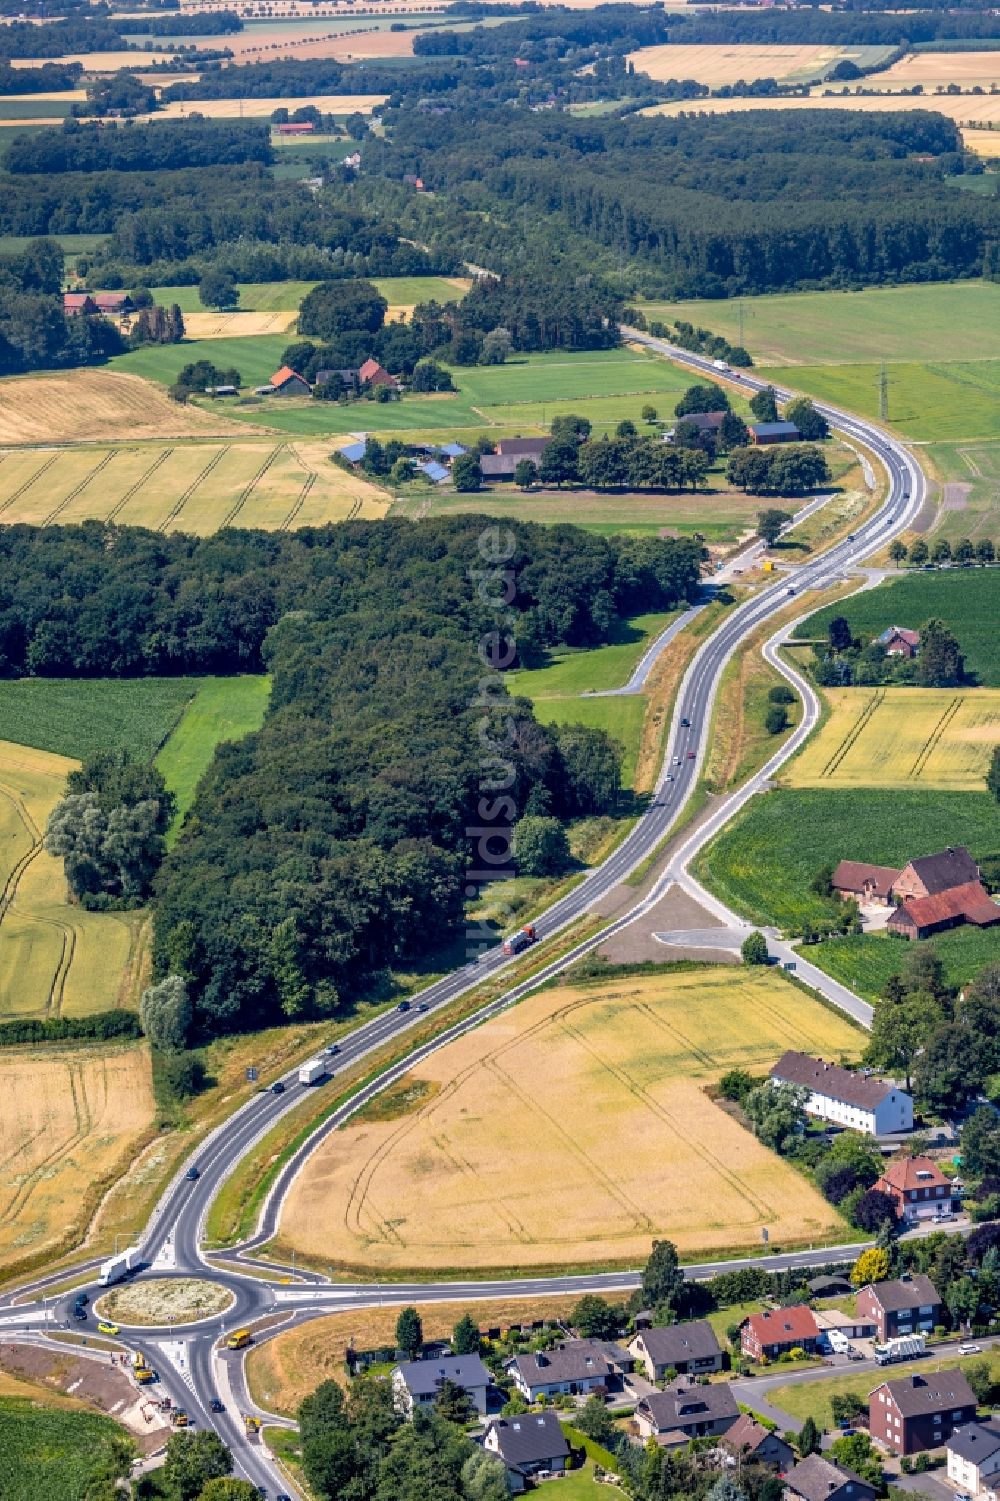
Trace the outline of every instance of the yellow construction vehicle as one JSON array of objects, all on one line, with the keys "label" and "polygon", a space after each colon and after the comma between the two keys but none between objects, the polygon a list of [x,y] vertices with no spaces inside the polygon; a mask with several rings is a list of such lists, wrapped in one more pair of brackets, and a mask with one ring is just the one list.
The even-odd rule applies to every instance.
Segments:
[{"label": "yellow construction vehicle", "polygon": [[261,1427],[261,1420],[254,1416],[247,1414],[244,1418],[245,1431],[248,1436],[254,1436],[260,1433]]},{"label": "yellow construction vehicle", "polygon": [[171,1415],[171,1422],[173,1427],[178,1428],[186,1428],[189,1423],[189,1419],[185,1410],[181,1409],[175,1409]]},{"label": "yellow construction vehicle", "polygon": [[244,1348],[250,1345],[252,1341],[252,1335],[249,1329],[243,1329],[232,1332],[226,1339],[226,1347],[232,1350],[236,1350]]},{"label": "yellow construction vehicle", "polygon": [[137,1365],[133,1371],[134,1378],[137,1384],[144,1385],[149,1384],[155,1381],[155,1372],[147,1366],[143,1365]]}]

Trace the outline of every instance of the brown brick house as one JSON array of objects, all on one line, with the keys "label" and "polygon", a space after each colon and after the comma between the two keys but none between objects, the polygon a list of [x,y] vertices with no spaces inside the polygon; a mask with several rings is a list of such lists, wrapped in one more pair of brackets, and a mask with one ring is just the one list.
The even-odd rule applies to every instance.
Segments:
[{"label": "brown brick house", "polygon": [[894,883],[900,874],[899,870],[858,861],[841,860],[834,871],[831,881],[832,889],[844,899],[852,898],[860,902],[879,901],[887,904],[891,899]]},{"label": "brown brick house", "polygon": [[896,1204],[898,1217],[910,1220],[926,1219],[942,1211],[950,1211],[952,1191],[949,1181],[933,1161],[923,1156],[896,1158],[872,1187],[893,1199]]},{"label": "brown brick house", "polygon": [[980,927],[990,927],[1000,924],[1000,907],[992,899],[978,879],[930,896],[907,899],[893,913],[886,925],[888,932],[912,940],[924,938],[941,931],[968,923]]},{"label": "brown brick house", "polygon": [[977,1407],[976,1399],[963,1372],[957,1368],[934,1373],[920,1374],[884,1382],[869,1394],[869,1427],[872,1439],[886,1449],[901,1455],[910,1455],[921,1450],[936,1448],[947,1442],[956,1429],[975,1420]]},{"label": "brown brick house", "polygon": [[744,1355],[752,1360],[773,1359],[787,1351],[800,1348],[808,1353],[816,1349],[820,1339],[820,1331],[811,1309],[804,1304],[768,1311],[748,1316],[741,1325],[741,1348]]},{"label": "brown brick house", "polygon": [[856,1312],[858,1317],[867,1317],[875,1324],[878,1338],[881,1342],[894,1337],[931,1330],[941,1321],[942,1307],[941,1299],[929,1278],[923,1274],[914,1274],[865,1286],[857,1293]]},{"label": "brown brick house", "polygon": [[893,882],[893,895],[897,901],[933,896],[957,887],[980,881],[980,869],[965,847],[950,847],[943,851],[910,861]]}]

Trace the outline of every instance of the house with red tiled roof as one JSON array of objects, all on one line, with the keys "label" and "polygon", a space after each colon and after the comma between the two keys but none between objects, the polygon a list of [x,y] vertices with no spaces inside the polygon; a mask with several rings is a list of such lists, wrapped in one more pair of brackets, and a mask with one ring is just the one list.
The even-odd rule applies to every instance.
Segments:
[{"label": "house with red tiled roof", "polygon": [[898,1157],[887,1168],[873,1186],[875,1190],[884,1193],[896,1203],[898,1218],[908,1220],[926,1219],[942,1211],[950,1211],[952,1194],[951,1185],[936,1163],[926,1156]]},{"label": "house with red tiled roof", "polygon": [[63,312],[67,315],[93,314],[97,312],[97,306],[91,294],[86,292],[63,292]]},{"label": "house with red tiled roof", "polygon": [[273,394],[280,396],[292,396],[309,395],[311,390],[308,382],[299,374],[287,366],[283,366],[271,376],[269,384],[273,389]]},{"label": "house with red tiled roof", "polygon": [[371,386],[387,385],[395,388],[399,383],[375,358],[369,357],[360,367],[358,371],[358,379],[361,384]]},{"label": "house with red tiled roof", "polygon": [[800,1349],[808,1353],[816,1349],[820,1339],[820,1330],[812,1311],[807,1305],[795,1305],[791,1307],[765,1311],[748,1317],[741,1323],[741,1348],[743,1355],[752,1360],[771,1359],[793,1349]]},{"label": "house with red tiled roof", "polygon": [[980,881],[972,881],[939,893],[905,900],[893,913],[886,925],[888,932],[912,940],[924,938],[938,932],[968,923],[980,927],[1000,926],[1000,907],[993,901]]},{"label": "house with red tiled roof", "polygon": [[921,640],[919,631],[893,625],[889,627],[878,636],[877,640],[884,648],[887,656],[898,656],[908,659],[914,658],[917,654]]},{"label": "house with red tiled roof", "polygon": [[901,873],[898,869],[880,866],[859,861],[841,860],[833,872],[831,882],[832,890],[845,899],[852,898],[860,903],[878,901],[886,903],[890,900],[894,883]]}]

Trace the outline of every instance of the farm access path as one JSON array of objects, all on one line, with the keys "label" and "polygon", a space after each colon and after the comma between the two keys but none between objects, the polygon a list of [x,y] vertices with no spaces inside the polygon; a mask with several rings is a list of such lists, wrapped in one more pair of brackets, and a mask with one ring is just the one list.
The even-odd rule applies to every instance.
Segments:
[{"label": "farm access path", "polygon": [[[331,1279],[252,1258],[274,1235],[287,1189],[317,1144],[427,1055],[511,1006],[645,914],[672,882],[691,892],[729,929],[740,930],[742,921],[696,883],[687,868],[696,853],[798,748],[817,720],[818,700],[807,683],[778,656],[772,640],[769,659],[805,697],[803,721],[757,777],[721,803],[675,853],[651,891],[614,919],[385,1070],[327,1115],[281,1168],[266,1194],[253,1235],[223,1256],[209,1257],[202,1245],[209,1207],[245,1157],[303,1097],[294,1072],[284,1079],[285,1093],[256,1095],[213,1132],[181,1168],[160,1199],[142,1239],[143,1260],[155,1276],[196,1275],[218,1281],[231,1290],[237,1303],[229,1315],[178,1328],[124,1330],[122,1344],[153,1352],[165,1392],[185,1406],[197,1426],[215,1428],[233,1451],[237,1473],[257,1484],[293,1494],[295,1489],[263,1446],[246,1435],[241,1414],[255,1411],[246,1388],[241,1353],[221,1352],[216,1346],[225,1329],[278,1315],[260,1335],[342,1308],[360,1309],[385,1303],[632,1289],[638,1283],[637,1271],[513,1279],[495,1283],[335,1284]],[[883,504],[856,532],[735,607],[697,650],[679,686],[664,761],[652,798],[621,846],[535,922],[541,943],[593,912],[597,903],[658,851],[696,788],[706,754],[712,706],[724,668],[749,633],[788,607],[788,595],[828,587],[906,528],[924,501],[926,477],[898,439],[850,413],[820,406],[832,426],[876,455],[889,480]],[[336,1067],[356,1063],[423,1022],[423,1011],[435,1012],[516,964],[495,945],[415,996],[411,1011],[382,1014],[343,1039]],[[0,1299],[0,1335],[20,1328],[46,1331],[70,1322],[72,1294],[44,1297],[45,1278]],[[776,1268],[815,1265],[860,1249],[854,1244],[787,1254],[703,1263],[686,1269],[695,1278],[745,1264]],[[716,381],[720,375],[708,360],[628,328],[625,336]],[[832,1002],[864,1021],[863,1001],[819,971],[808,975],[800,961],[800,974]],[[732,376],[743,390],[761,389],[764,383],[749,376]],[[34,1293],[44,1296],[29,1308],[11,1301]],[[224,1411],[213,1414],[209,1403],[219,1396]]]}]

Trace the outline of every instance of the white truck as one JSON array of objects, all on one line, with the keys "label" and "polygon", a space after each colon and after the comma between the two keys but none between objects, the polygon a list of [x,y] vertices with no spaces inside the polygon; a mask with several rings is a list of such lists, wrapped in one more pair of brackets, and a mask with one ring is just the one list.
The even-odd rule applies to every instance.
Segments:
[{"label": "white truck", "polygon": [[890,1338],[883,1344],[874,1344],[873,1351],[876,1362],[881,1366],[917,1357],[927,1353],[924,1334],[914,1334]]},{"label": "white truck", "polygon": [[141,1256],[139,1247],[133,1246],[107,1260],[100,1266],[98,1280],[99,1286],[107,1286],[118,1281],[136,1269],[140,1262]]},{"label": "white truck", "polygon": [[327,1074],[327,1060],[322,1057],[316,1057],[308,1060],[299,1067],[298,1078],[300,1085],[308,1086],[316,1083]]},{"label": "white truck", "polygon": [[714,359],[712,363],[714,369],[721,372],[728,372],[730,368],[728,363],[724,360],[720,359]]}]

